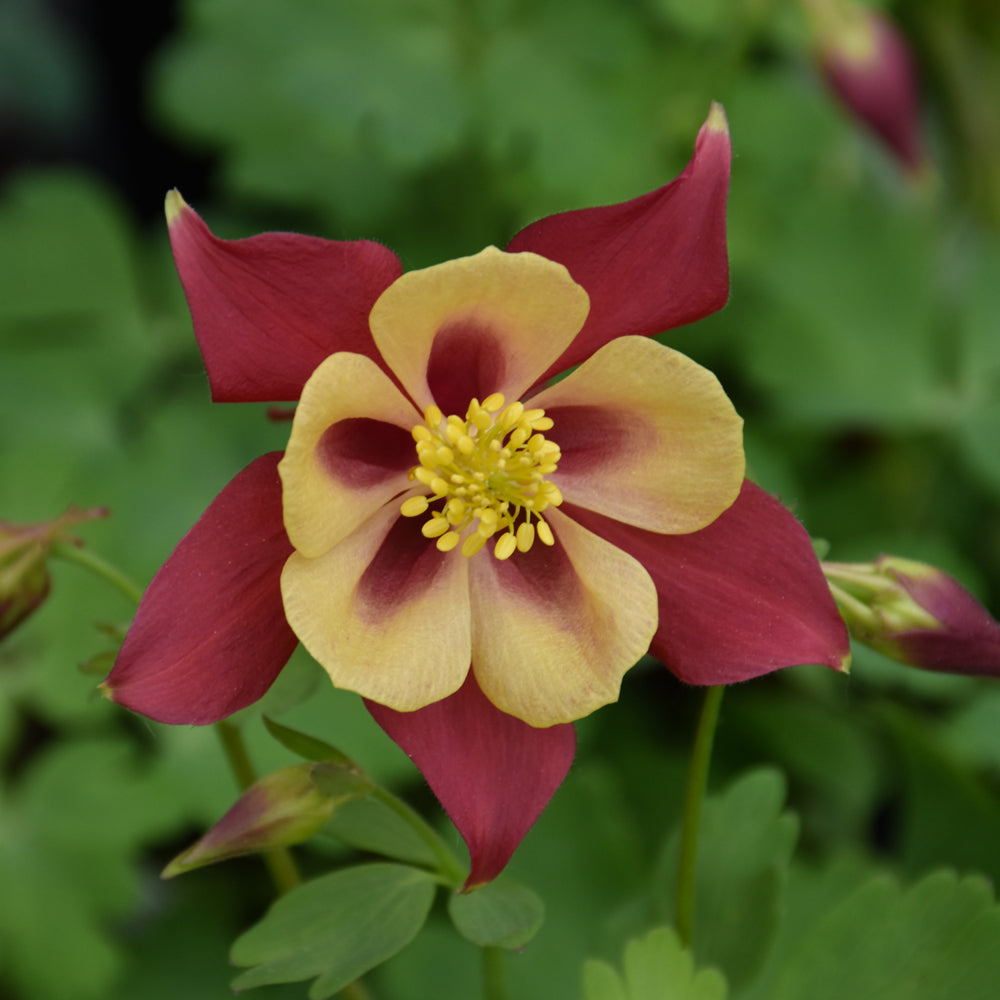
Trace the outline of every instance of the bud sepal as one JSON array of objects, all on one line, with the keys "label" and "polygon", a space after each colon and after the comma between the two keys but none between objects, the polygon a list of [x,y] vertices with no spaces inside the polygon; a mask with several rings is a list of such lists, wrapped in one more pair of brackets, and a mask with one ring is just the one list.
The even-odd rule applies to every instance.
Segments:
[{"label": "bud sepal", "polygon": [[340,761],[322,760],[294,765],[271,773],[252,784],[218,822],[200,840],[172,860],[161,873],[161,877],[167,878],[220,861],[247,854],[300,843],[313,837],[343,803],[366,796],[373,787],[368,775],[358,766]]},{"label": "bud sepal", "polygon": [[47,598],[51,588],[51,579],[48,569],[48,562],[53,546],[60,542],[80,546],[81,542],[69,534],[66,529],[75,524],[107,516],[108,512],[105,508],[82,510],[71,506],[64,514],[52,520],[35,524],[21,525],[0,521],[0,641],[33,613]]},{"label": "bud sepal", "polygon": [[955,578],[930,564],[884,554],[871,563],[823,562],[824,575],[853,638],[897,661],[926,670],[967,675],[1000,676],[1000,624]]}]

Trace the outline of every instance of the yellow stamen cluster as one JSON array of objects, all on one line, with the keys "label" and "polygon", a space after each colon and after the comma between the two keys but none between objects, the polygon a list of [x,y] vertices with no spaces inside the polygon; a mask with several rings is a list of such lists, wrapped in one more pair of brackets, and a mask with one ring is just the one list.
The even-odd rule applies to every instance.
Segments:
[{"label": "yellow stamen cluster", "polygon": [[426,408],[424,422],[412,428],[419,464],[412,469],[409,477],[430,489],[430,495],[411,497],[401,504],[401,513],[409,518],[421,515],[440,498],[444,502],[421,527],[424,537],[436,539],[437,549],[446,552],[459,546],[467,558],[480,550],[490,538],[501,532],[493,551],[498,560],[508,559],[515,551],[528,552],[537,537],[545,546],[555,543],[550,527],[540,514],[548,507],[563,503],[559,488],[544,478],[555,470],[562,455],[557,445],[542,435],[554,425],[541,409],[526,410],[521,402],[506,403],[503,395],[495,392],[481,403],[473,398],[463,418],[452,414],[446,418],[435,404]]}]

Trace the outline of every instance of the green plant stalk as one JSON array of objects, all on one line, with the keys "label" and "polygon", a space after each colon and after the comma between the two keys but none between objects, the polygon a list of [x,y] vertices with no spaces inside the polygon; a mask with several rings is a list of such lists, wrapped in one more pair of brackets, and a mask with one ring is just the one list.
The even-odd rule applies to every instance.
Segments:
[{"label": "green plant stalk", "polygon": [[[141,588],[108,561],[89,550],[67,543],[60,542],[52,545],[51,555],[77,564],[113,586],[134,604],[139,605],[143,593]],[[250,759],[239,727],[223,719],[214,726],[232,772],[240,789],[244,791],[256,781],[256,774]],[[261,853],[269,872],[273,883],[279,894],[284,894],[301,884],[302,879],[292,854],[287,848],[279,847]],[[345,987],[339,994],[344,1000],[370,1000],[371,995],[359,979]],[[457,866],[457,862],[452,856],[452,862]],[[440,847],[447,851],[442,842]]]},{"label": "green plant stalk", "polygon": [[[241,791],[245,791],[257,780],[255,772],[246,749],[241,730],[233,723],[223,720],[215,724],[215,729],[232,772]],[[277,847],[260,853],[269,871],[273,882],[279,894],[283,894],[301,884],[301,877],[291,853],[287,848]]]},{"label": "green plant stalk", "polygon": [[385,789],[376,785],[370,794],[389,808],[408,824],[427,846],[436,859],[440,873],[450,885],[457,888],[466,881],[466,873],[462,865],[435,830],[417,813],[406,803]]},{"label": "green plant stalk", "polygon": [[507,1000],[506,979],[505,950],[498,947],[482,947],[481,952],[481,963],[484,1000]]},{"label": "green plant stalk", "polygon": [[710,766],[712,751],[724,686],[714,686],[707,688],[698,721],[688,772],[683,808],[676,893],[675,924],[678,935],[684,947],[690,947],[692,939],[693,915],[698,838],[701,812]]},{"label": "green plant stalk", "polygon": [[56,542],[51,549],[51,556],[78,564],[114,587],[137,606],[142,596],[142,590],[132,580],[106,560],[87,549],[66,542]]},{"label": "green plant stalk", "polygon": [[343,988],[338,995],[342,1000],[372,1000],[372,996],[361,980],[356,980]]}]

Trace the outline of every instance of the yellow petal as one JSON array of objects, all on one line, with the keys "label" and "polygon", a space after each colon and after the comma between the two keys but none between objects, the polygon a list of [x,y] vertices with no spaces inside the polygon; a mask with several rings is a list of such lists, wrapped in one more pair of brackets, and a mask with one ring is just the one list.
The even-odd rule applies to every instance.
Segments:
[{"label": "yellow petal", "polygon": [[329,552],[313,560],[294,552],[283,569],[281,586],[287,620],[303,644],[328,673],[333,684],[400,711],[411,711],[447,697],[459,688],[468,674],[471,655],[469,597],[466,558],[444,555],[421,535],[418,523],[402,517],[393,501]]},{"label": "yellow petal", "polygon": [[528,405],[543,407],[555,426],[545,434],[563,449],[557,471],[549,477],[558,487],[566,501],[651,531],[680,534],[695,531],[711,523],[736,500],[744,477],[745,463],[742,441],[742,422],[715,376],[685,356],[654,341],[630,335],[608,343],[562,381],[534,396]]},{"label": "yellow petal", "polygon": [[490,247],[475,255],[404,274],[380,296],[370,314],[370,325],[376,343],[388,365],[421,409],[435,402],[446,413],[464,413],[470,400],[501,392],[509,399],[518,399],[558,357],[581,329],[589,310],[589,297],[563,266],[531,253],[508,254]]},{"label": "yellow petal", "polygon": [[473,662],[476,679],[486,696],[503,711],[538,727],[573,721],[618,698],[622,676],[647,650],[658,623],[656,588],[648,574],[638,561],[555,510],[545,514],[556,535],[554,547],[536,545],[504,562],[493,559],[470,559],[470,578],[473,614]]},{"label": "yellow petal", "polygon": [[416,458],[410,429],[419,416],[385,374],[370,359],[354,353],[338,353],[326,358],[306,383],[294,417],[290,439],[279,469],[283,485],[284,526],[294,547],[306,557],[319,556],[341,541],[385,502],[409,488],[408,473]]}]

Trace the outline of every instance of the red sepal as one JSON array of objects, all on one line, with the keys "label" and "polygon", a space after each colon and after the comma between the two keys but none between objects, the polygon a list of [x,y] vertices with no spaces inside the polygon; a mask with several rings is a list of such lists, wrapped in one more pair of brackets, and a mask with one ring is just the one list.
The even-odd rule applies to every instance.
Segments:
[{"label": "red sepal", "polygon": [[159,721],[174,724],[206,724],[215,722],[258,700],[270,687],[298,643],[285,619],[280,592],[280,572],[292,549],[283,527],[281,488],[276,466],[282,454],[271,453],[255,460],[225,487],[154,577],[145,594],[115,664],[101,689],[114,701]]},{"label": "red sepal", "polygon": [[575,754],[575,729],[568,723],[540,730],[500,711],[483,695],[471,672],[463,686],[452,696],[413,712],[399,712],[366,700],[366,706],[384,731],[412,758],[469,847],[472,868],[464,888],[474,888],[496,878],[563,780]]},{"label": "red sepal", "polygon": [[650,335],[703,318],[726,304],[729,288],[725,219],[732,146],[718,105],[698,135],[694,156],[680,175],[664,187],[622,204],[559,213],[529,225],[512,239],[507,251],[530,251],[565,265],[572,276],[590,295],[590,314],[580,333],[544,377],[578,364],[607,342],[624,334]]},{"label": "red sepal", "polygon": [[928,670],[959,674],[1000,677],[1000,624],[989,613],[955,578],[939,569],[924,577],[916,577],[892,568],[893,559],[882,557],[876,563],[885,560],[892,575],[913,600],[941,623],[940,629],[914,628],[897,632],[888,638],[899,648],[901,661]]},{"label": "red sepal", "polygon": [[207,369],[215,402],[297,401],[303,386],[318,364],[335,351],[362,353],[384,367],[371,336],[367,318],[376,299],[403,271],[397,256],[382,245],[369,241],[333,241],[287,233],[266,233],[244,239],[224,240],[215,237],[196,213],[186,204],[169,225],[173,254],[193,318],[194,329]]},{"label": "red sepal", "polygon": [[747,480],[736,502],[713,523],[700,531],[682,535],[661,535],[628,526],[564,504],[562,510],[641,561],[654,580],[659,598],[659,624],[650,651],[684,682],[701,685],[727,684],[748,679],[791,665],[820,664],[843,670],[849,661],[849,638],[805,529],[784,506]]}]

